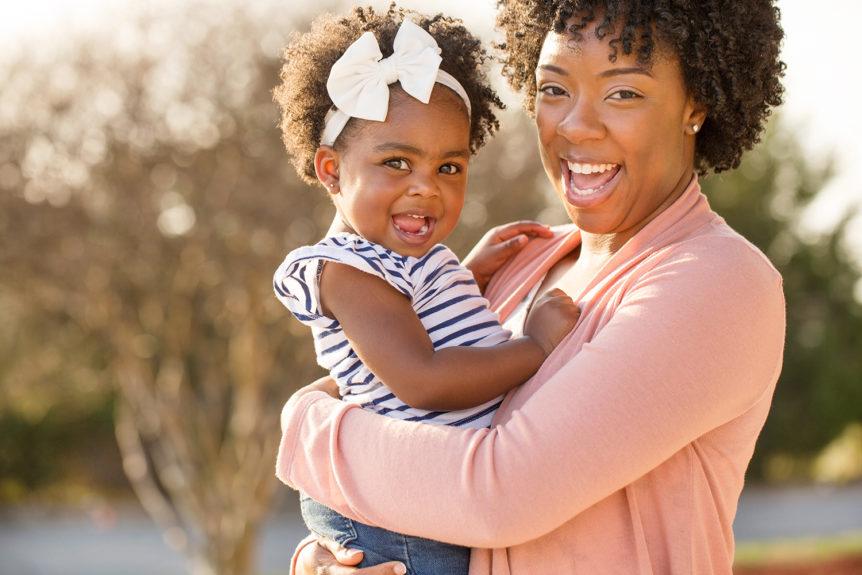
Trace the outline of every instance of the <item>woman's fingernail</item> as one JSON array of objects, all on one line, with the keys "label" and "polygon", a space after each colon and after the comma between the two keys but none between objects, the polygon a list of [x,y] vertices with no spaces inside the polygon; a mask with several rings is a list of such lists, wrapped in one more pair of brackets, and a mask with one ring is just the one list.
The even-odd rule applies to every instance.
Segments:
[{"label": "woman's fingernail", "polygon": [[361,553],[361,551],[357,549],[352,549],[352,548],[346,550],[347,555],[351,557],[355,557],[357,555]]},{"label": "woman's fingernail", "polygon": [[393,570],[397,575],[404,575],[407,573],[407,569],[405,565],[401,563],[397,563],[399,564],[394,565]]}]

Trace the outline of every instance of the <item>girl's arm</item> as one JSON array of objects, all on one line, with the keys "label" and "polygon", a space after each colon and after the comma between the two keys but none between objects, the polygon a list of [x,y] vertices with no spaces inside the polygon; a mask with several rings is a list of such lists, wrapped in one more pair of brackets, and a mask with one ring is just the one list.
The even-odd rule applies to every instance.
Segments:
[{"label": "girl's arm", "polygon": [[347,265],[330,262],[324,266],[319,282],[321,301],[325,314],[338,320],[353,348],[366,366],[394,392],[397,397],[412,407],[429,410],[457,410],[481,405],[529,379],[557,344],[573,326],[579,312],[570,299],[561,294],[536,312],[542,316],[535,321],[529,337],[522,337],[490,347],[450,347],[435,351],[431,341],[409,300],[382,279]]},{"label": "girl's arm", "polygon": [[465,429],[417,424],[381,417],[318,393],[308,393],[290,407],[276,465],[279,478],[349,517],[396,531],[469,546],[497,548],[514,545],[542,536],[653,469],[695,439],[744,413],[759,401],[768,400],[780,370],[783,347],[785,312],[780,277],[749,248],[732,242],[713,242],[658,265],[629,289],[608,323],[575,355],[541,386],[502,424],[490,429]]}]

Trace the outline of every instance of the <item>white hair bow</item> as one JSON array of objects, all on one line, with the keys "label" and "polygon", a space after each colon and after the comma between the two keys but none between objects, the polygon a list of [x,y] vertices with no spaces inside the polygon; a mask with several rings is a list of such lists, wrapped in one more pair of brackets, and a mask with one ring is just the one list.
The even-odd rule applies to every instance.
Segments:
[{"label": "white hair bow", "polygon": [[465,90],[455,78],[439,68],[441,60],[439,47],[431,35],[413,22],[405,19],[400,26],[393,43],[393,55],[384,59],[374,34],[366,31],[352,44],[332,67],[327,83],[327,90],[336,108],[327,114],[321,144],[332,145],[351,117],[384,122],[387,116],[389,100],[389,84],[399,82],[404,91],[423,103],[428,104],[435,82],[439,82],[454,90],[466,103],[469,115],[470,103]]}]

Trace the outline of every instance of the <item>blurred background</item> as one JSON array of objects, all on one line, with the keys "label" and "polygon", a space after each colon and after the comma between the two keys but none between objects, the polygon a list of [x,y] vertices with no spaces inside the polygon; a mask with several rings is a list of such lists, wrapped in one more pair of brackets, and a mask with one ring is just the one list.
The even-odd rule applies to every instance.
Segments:
[{"label": "blurred background", "polygon": [[[199,1],[33,0],[0,3],[0,466],[0,574],[286,574],[291,550],[303,534],[293,494],[272,477],[280,407],[295,388],[320,376],[307,329],[291,319],[272,294],[271,274],[289,249],[318,239],[330,223],[333,209],[322,192],[299,183],[282,148],[271,91],[278,81],[279,55],[289,36],[324,10],[343,10],[347,1]],[[862,84],[851,43],[862,9],[852,0],[779,0],[786,34],[787,103],[772,119],[763,141],[737,171],[702,180],[713,207],[768,255],[784,275],[789,319],[785,365],[771,414],[756,449],[736,523],[738,573],[862,573],[862,218],[856,216],[862,199],[862,116],[852,113]],[[449,243],[462,257],[488,227],[528,216],[553,224],[565,222],[538,163],[532,126],[502,81],[498,86],[509,106],[499,134],[474,162],[463,219]],[[401,1],[403,6],[461,16],[484,40],[493,41],[493,1]]]}]

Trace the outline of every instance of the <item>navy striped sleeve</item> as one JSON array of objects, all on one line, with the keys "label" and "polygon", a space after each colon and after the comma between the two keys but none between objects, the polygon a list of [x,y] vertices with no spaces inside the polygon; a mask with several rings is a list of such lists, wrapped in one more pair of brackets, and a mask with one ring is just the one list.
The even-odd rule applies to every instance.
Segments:
[{"label": "navy striped sleeve", "polygon": [[352,234],[340,234],[327,238],[312,246],[302,247],[291,251],[276,271],[273,285],[276,296],[298,320],[307,325],[330,330],[334,321],[323,314],[319,293],[319,279],[325,262],[333,262],[348,265],[384,280],[405,297],[414,298],[412,282],[405,268],[405,258],[379,245]]}]

